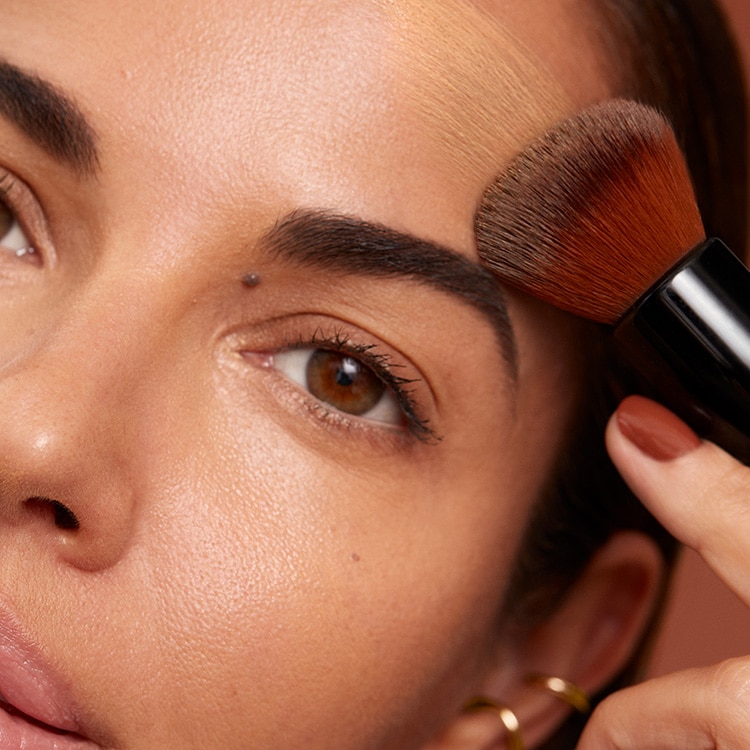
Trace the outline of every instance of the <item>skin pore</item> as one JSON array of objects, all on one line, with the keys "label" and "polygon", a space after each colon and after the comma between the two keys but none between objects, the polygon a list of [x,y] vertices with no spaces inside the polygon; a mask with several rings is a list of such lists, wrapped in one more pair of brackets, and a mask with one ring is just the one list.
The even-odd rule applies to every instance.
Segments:
[{"label": "skin pore", "polygon": [[[433,3],[462,21],[466,56],[436,73],[418,64],[420,49],[448,59],[456,31],[416,3],[221,0],[209,14],[203,2],[3,0],[0,55],[15,68],[39,76],[77,105],[96,136],[94,168],[79,170],[9,118],[0,119],[0,159],[6,200],[29,242],[0,248],[0,615],[15,620],[69,694],[78,732],[94,746],[139,750],[158,748],[414,748],[427,743],[476,691],[515,684],[527,665],[511,658],[499,636],[501,597],[531,507],[551,470],[571,405],[566,386],[574,376],[564,318],[539,305],[497,292],[512,323],[517,372],[512,373],[491,319],[475,305],[415,274],[379,274],[303,263],[283,246],[270,253],[267,240],[279,223],[301,211],[355,219],[476,262],[470,220],[484,185],[536,129],[597,96],[604,84],[584,75],[563,90],[542,79],[526,48],[554,56],[578,41],[560,35],[541,46],[523,30],[542,26],[548,4],[520,2],[494,23],[462,0]],[[347,415],[316,400],[299,381],[296,354],[320,349],[357,358],[387,382],[377,418]],[[461,90],[456,67],[487,52],[493,38],[495,61],[518,73],[494,112],[485,96]],[[472,106],[497,130],[455,132]],[[443,105],[463,115],[448,128],[463,149],[445,149]],[[434,439],[423,440],[404,411],[406,401]],[[76,529],[59,524],[60,505],[76,517]],[[440,109],[423,106],[441,91]]]}]

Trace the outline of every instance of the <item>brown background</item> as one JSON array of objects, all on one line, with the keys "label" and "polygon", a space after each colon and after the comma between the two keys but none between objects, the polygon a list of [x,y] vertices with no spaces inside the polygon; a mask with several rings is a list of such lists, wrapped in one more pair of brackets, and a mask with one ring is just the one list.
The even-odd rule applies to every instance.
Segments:
[{"label": "brown background", "polygon": [[[678,567],[676,583],[667,612],[666,620],[652,659],[651,674],[656,675],[682,668],[712,664],[733,656],[750,655],[750,608],[744,606],[717,578],[694,552],[687,549]],[[745,57],[750,79],[750,0],[723,0],[735,26]]]}]

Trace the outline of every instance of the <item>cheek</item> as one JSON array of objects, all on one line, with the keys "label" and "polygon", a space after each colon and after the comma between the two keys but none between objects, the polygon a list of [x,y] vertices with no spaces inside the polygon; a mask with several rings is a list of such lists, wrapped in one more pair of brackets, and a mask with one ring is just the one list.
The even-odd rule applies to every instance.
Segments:
[{"label": "cheek", "polygon": [[[315,748],[333,725],[350,746],[366,747],[364,737],[378,737],[374,746],[385,746],[403,727],[399,718],[389,727],[382,717],[401,717],[407,705],[415,716],[444,716],[486,655],[494,636],[499,599],[528,505],[528,482],[519,480],[513,466],[520,457],[512,446],[490,471],[478,437],[452,462],[443,453],[416,466],[396,457],[373,471],[347,470],[346,461],[334,461],[298,444],[257,409],[252,424],[242,423],[229,408],[196,415],[201,429],[170,427],[170,444],[156,440],[149,474],[161,478],[147,491],[159,494],[158,516],[147,520],[149,568],[160,571],[149,594],[164,655],[173,680],[185,688],[176,696],[162,695],[178,725],[188,722],[196,709],[191,700],[213,705],[216,715],[236,717],[233,733],[251,732],[255,742],[266,731],[268,747],[273,745],[294,706],[296,742]],[[246,714],[237,707],[261,705],[263,710]],[[511,430],[495,425],[495,439],[500,438]]]},{"label": "cheek", "polygon": [[[319,441],[297,440],[256,387],[232,387],[205,359],[170,349],[152,357],[152,371],[139,370],[138,389],[127,405],[140,431],[132,436],[138,457],[131,469],[140,503],[137,534],[127,559],[87,589],[83,614],[91,629],[91,649],[81,656],[72,644],[66,651],[91,699],[135,747],[195,746],[195,737],[208,732],[206,746],[344,748],[415,746],[466,698],[495,645],[502,594],[531,504],[547,474],[559,438],[546,369],[525,350],[515,412],[507,406],[508,396],[488,374],[481,351],[455,354],[461,380],[445,389],[458,399],[440,444],[409,452],[371,450],[339,436],[328,441],[322,426]],[[331,745],[331,726],[336,728],[338,744]],[[549,408],[539,409],[542,392]]]},{"label": "cheek", "polygon": [[179,471],[168,479],[171,502],[160,502],[163,535],[155,540],[156,554],[168,553],[157,566],[170,574],[157,585],[168,615],[162,636],[175,650],[168,661],[177,667],[179,684],[197,688],[210,683],[209,698],[196,690],[181,694],[171,709],[175,716],[191,712],[189,694],[214,703],[218,715],[240,716],[238,707],[263,705],[263,712],[252,716],[253,739],[266,731],[268,747],[274,744],[294,705],[296,743],[315,748],[332,726],[337,726],[342,747],[367,747],[365,738],[378,738],[373,746],[386,746],[403,728],[404,709],[429,727],[428,715],[437,723],[457,702],[494,641],[498,605],[517,542],[539,471],[517,472],[521,453],[507,442],[513,430],[493,429],[500,457],[490,464],[477,443],[470,444],[456,465],[442,459],[411,471],[403,461],[369,474],[349,470],[345,460],[335,465],[302,448],[260,417],[250,431],[225,423],[199,445],[169,459]]}]

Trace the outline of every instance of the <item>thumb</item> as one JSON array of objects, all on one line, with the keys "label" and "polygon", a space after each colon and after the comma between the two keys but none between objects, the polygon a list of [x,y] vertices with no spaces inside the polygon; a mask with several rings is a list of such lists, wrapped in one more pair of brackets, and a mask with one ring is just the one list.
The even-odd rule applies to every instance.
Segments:
[{"label": "thumb", "polygon": [[740,750],[748,747],[747,738],[750,730],[748,692],[750,685],[750,663],[745,659],[735,659],[707,668],[689,670],[657,678],[612,694],[599,705],[588,722],[576,750],[668,750],[707,749]]}]

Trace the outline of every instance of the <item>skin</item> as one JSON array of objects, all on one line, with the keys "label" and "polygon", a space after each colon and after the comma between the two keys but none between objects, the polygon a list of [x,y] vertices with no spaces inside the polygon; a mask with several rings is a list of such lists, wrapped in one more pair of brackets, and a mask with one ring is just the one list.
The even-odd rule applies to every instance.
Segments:
[{"label": "skin", "polygon": [[[317,209],[362,218],[442,245],[475,262],[470,216],[485,184],[532,132],[507,137],[494,148],[494,163],[468,151],[462,164],[433,137],[440,115],[419,104],[420,87],[402,66],[411,49],[444,49],[449,28],[421,22],[411,3],[397,3],[395,16],[368,2],[220,2],[207,14],[203,1],[110,3],[104,0],[4,0],[0,49],[7,60],[52,82],[76,101],[98,135],[98,174],[84,175],[42,150],[8,121],[0,121],[0,164],[27,187],[14,188],[35,256],[0,251],[0,550],[0,603],[15,614],[81,706],[82,733],[102,747],[135,750],[159,748],[413,748],[426,744],[482,685],[507,646],[501,637],[500,602],[526,520],[563,440],[573,375],[565,319],[539,305],[508,296],[519,364],[515,383],[487,319],[452,296],[416,282],[334,275],[268,257],[262,238],[280,217],[295,209]],[[523,114],[531,131],[600,96],[606,88],[577,37],[569,5],[518,1],[489,8],[502,37],[519,43],[496,50],[528,76],[528,95],[513,93],[516,112],[469,97],[444,70],[425,87],[489,114],[497,130],[481,134],[481,154]],[[291,381],[276,353],[321,333],[369,346],[393,360],[440,441],[421,442],[404,427],[333,412]],[[588,66],[544,78],[573,42]],[[50,502],[28,503],[36,496],[64,504],[81,523],[77,530],[58,528]],[[466,35],[483,28],[471,3],[445,6],[466,20]],[[546,32],[550,12],[561,17],[569,34]],[[511,679],[511,660],[496,673],[496,686]],[[240,281],[250,272],[261,281],[250,289]],[[549,110],[537,104],[542,79]]]}]

